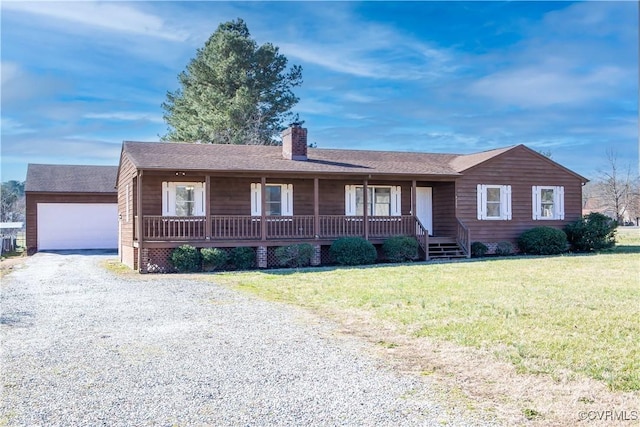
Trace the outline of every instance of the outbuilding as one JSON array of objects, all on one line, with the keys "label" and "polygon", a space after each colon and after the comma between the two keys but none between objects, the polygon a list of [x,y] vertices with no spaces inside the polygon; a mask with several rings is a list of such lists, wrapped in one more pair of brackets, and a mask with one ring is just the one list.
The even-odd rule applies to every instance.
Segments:
[{"label": "outbuilding", "polygon": [[118,167],[112,166],[29,164],[25,186],[26,206],[26,244],[29,255],[38,251],[51,250],[116,249],[118,245],[118,221],[117,192],[115,186]]}]

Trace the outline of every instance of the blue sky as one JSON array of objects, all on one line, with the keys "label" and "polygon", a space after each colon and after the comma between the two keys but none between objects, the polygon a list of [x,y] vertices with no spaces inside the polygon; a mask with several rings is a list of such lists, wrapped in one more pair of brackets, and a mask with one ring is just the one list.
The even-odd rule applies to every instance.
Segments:
[{"label": "blue sky", "polygon": [[302,65],[304,84],[295,91],[301,100],[293,111],[306,121],[310,140],[322,148],[339,148],[466,153],[523,143],[538,151],[551,152],[553,159],[589,178],[597,178],[597,171],[606,167],[606,149],[614,149],[619,159],[638,167],[638,3],[632,2],[132,2],[1,2],[2,149],[2,181],[25,178],[27,163],[117,164],[122,140],[157,141],[166,130],[160,106],[168,92],[177,89],[177,76],[220,23],[242,17],[258,43],[273,42],[292,63]]}]

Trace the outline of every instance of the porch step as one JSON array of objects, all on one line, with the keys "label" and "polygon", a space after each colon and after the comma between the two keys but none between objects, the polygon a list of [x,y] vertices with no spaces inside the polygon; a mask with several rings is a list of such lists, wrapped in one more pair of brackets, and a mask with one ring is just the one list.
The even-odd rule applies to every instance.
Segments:
[{"label": "porch step", "polygon": [[467,257],[462,249],[454,239],[445,239],[439,238],[438,240],[432,241],[430,239],[429,246],[429,257],[431,260],[444,259],[442,260],[453,259],[461,259]]}]

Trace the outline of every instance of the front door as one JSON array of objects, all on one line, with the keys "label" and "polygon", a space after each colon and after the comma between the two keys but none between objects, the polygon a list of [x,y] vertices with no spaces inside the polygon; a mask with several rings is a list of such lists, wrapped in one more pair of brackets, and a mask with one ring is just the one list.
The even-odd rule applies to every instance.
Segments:
[{"label": "front door", "polygon": [[431,236],[433,234],[432,215],[432,187],[416,187],[416,215],[418,219],[422,224],[428,231]]}]

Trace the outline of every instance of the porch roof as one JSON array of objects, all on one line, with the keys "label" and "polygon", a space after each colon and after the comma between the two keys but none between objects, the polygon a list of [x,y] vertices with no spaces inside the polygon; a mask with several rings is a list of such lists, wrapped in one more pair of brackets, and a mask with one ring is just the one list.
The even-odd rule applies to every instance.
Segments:
[{"label": "porch roof", "polygon": [[461,174],[450,163],[460,155],[453,154],[327,149],[308,148],[308,160],[304,161],[287,160],[282,157],[282,148],[278,146],[228,145],[184,143],[131,142],[126,141],[123,145],[123,152],[138,169],[154,170],[217,171],[251,172],[255,171],[299,173],[304,174],[355,174],[359,175],[372,174],[428,176],[457,176]]}]

